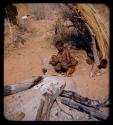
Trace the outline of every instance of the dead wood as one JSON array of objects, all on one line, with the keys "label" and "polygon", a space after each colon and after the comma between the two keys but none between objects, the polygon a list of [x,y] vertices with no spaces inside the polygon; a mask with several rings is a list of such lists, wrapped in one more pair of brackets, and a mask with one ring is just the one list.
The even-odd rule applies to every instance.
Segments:
[{"label": "dead wood", "polygon": [[100,63],[100,61],[97,48],[96,46],[95,35],[90,27],[87,23],[85,23],[87,27],[90,32],[92,39],[92,49],[94,57],[94,59],[97,65],[101,64]]},{"label": "dead wood", "polygon": [[44,93],[45,100],[43,109],[41,117],[42,119],[42,121],[44,121],[48,120],[48,115],[47,114],[49,113],[47,113],[49,102],[49,94],[48,93]]},{"label": "dead wood", "polygon": [[41,116],[43,109],[44,105],[44,101],[45,100],[41,99],[39,107],[37,113],[36,117],[36,121],[41,121],[42,120]]},{"label": "dead wood", "polygon": [[[4,114],[6,119],[15,121],[16,120],[17,120],[16,114],[21,114],[22,111],[25,115],[25,116],[22,120],[22,121],[31,120],[29,121],[34,121],[36,117],[38,108],[39,108],[41,99],[42,97],[43,91],[38,90],[33,88],[29,89],[25,90],[27,91],[18,92],[18,93],[7,96],[4,97]],[[19,121],[21,121],[20,119]]]},{"label": "dead wood", "polygon": [[4,96],[6,96],[20,92],[31,88],[40,82],[43,78],[42,76],[38,76],[37,78],[29,80],[26,80],[20,83],[15,84],[7,85],[4,86]]},{"label": "dead wood", "polygon": [[51,96],[49,105],[47,111],[48,112],[47,114],[47,118],[49,121],[50,112],[55,100],[56,100],[57,97],[61,94],[64,89],[66,85],[67,84],[65,84],[61,86],[54,95]]},{"label": "dead wood", "polygon": [[56,98],[56,103],[60,110],[71,117],[73,121],[74,119],[74,118],[72,114],[67,112],[63,109],[61,108],[59,104],[57,99]]},{"label": "dead wood", "polygon": [[78,93],[71,91],[67,90],[63,90],[61,94],[59,95],[62,97],[64,97],[72,99],[74,101],[87,106],[90,107],[96,108],[105,106],[109,105],[110,101],[109,103],[109,99],[103,99],[93,100],[86,97],[83,97],[78,94]]},{"label": "dead wood", "polygon": [[[42,108],[41,106],[41,110],[44,110],[37,115],[39,116],[36,116],[36,120],[39,119],[37,120],[45,121],[49,121],[50,119],[50,115],[51,109],[56,99],[62,92],[66,85],[65,83],[64,85],[63,85],[59,88],[56,90],[55,94],[50,95],[50,94],[46,92],[46,93],[43,94],[45,98],[43,109]],[[39,108],[38,111],[40,111]]]},{"label": "dead wood", "polygon": [[79,110],[79,111],[84,112],[92,116],[93,117],[94,117],[100,120],[105,120],[108,118],[105,116],[97,110],[92,108],[87,107],[81,104],[76,102],[72,102],[67,99],[61,99],[61,103],[66,105],[72,108]]}]

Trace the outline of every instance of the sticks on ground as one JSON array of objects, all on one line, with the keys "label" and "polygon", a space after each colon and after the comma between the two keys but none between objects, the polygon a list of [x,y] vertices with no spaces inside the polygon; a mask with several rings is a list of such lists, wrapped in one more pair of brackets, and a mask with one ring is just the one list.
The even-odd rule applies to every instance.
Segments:
[{"label": "sticks on ground", "polygon": [[41,111],[39,112],[39,111],[40,109],[38,109],[37,113],[38,112],[40,113],[38,113],[37,114],[36,119],[37,120],[45,121],[49,121],[50,117],[50,115],[51,109],[56,99],[62,92],[66,85],[65,83],[64,85],[63,85],[59,88],[57,90],[55,94],[51,95],[47,93],[44,94],[45,98],[44,106],[42,108],[42,106],[38,107],[40,108],[41,107]]},{"label": "sticks on ground", "polygon": [[36,117],[36,121],[41,121],[42,120],[41,116],[43,109],[44,104],[44,100],[42,98],[40,101],[40,105],[38,109]]},{"label": "sticks on ground", "polygon": [[68,115],[72,118],[73,121],[74,119],[73,115],[67,112],[63,109],[61,108],[56,98],[56,103],[62,112],[63,112]]},{"label": "sticks on ground", "polygon": [[92,108],[87,107],[76,102],[72,102],[67,99],[61,99],[61,103],[66,105],[70,107],[78,110],[86,113],[89,114],[94,117],[100,120],[106,120],[107,118],[107,117],[103,115],[103,114]]},{"label": "sticks on ground", "polygon": [[31,80],[27,80],[20,83],[9,85],[5,85],[4,88],[4,95],[6,96],[20,92],[31,88],[40,82],[43,78],[42,76],[38,76],[37,78]]},{"label": "sticks on ground", "polygon": [[93,107],[96,108],[109,105],[109,103],[110,103],[108,99],[104,99],[94,100],[84,97],[80,96],[78,93],[71,91],[67,90],[63,90],[61,94],[59,95],[62,97],[64,97],[72,99],[74,101],[87,106],[89,107]]}]

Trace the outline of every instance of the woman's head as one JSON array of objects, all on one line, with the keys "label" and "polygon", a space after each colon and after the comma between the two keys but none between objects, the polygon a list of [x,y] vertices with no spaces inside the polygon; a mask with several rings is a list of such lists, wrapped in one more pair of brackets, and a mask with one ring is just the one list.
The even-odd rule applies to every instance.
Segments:
[{"label": "woman's head", "polygon": [[59,50],[57,51],[62,51],[63,50],[64,44],[62,41],[57,41],[55,45],[55,47]]}]

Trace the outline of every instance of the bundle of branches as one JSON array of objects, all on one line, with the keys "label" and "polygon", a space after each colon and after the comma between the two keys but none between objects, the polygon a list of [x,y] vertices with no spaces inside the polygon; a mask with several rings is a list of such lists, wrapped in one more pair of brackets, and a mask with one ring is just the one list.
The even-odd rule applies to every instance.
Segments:
[{"label": "bundle of branches", "polygon": [[[90,4],[67,4],[67,6],[75,12],[78,12],[79,17],[77,18],[80,18],[86,25],[92,37],[92,39],[96,40],[95,41],[95,49],[97,52],[97,48],[98,46],[99,53],[99,57],[96,58],[100,58],[95,60],[97,64],[98,62],[99,64],[99,60],[101,60],[106,59],[106,61],[108,57],[109,41],[109,37],[107,31],[104,29],[106,29],[100,18],[98,14],[94,9],[92,5],[91,7]],[[96,51],[94,56],[97,56],[98,55],[98,51],[97,53]],[[93,40],[92,41],[93,44]]]},{"label": "bundle of branches", "polygon": [[[67,90],[65,90],[65,88],[66,84],[61,84],[63,80],[59,78],[57,82],[57,78],[59,77],[52,76],[44,78],[41,76],[40,76],[30,80],[27,80],[21,83],[4,86],[4,95],[8,97],[5,97],[5,100],[7,100],[4,106],[5,108],[4,112],[6,117],[11,120],[24,120],[27,118],[33,120],[33,119],[42,121],[49,120],[50,120],[50,113],[53,105],[57,98],[58,97],[60,96],[61,102],[61,103],[66,105],[70,107],[85,113],[90,114],[94,117],[100,120],[104,120],[107,119],[107,115],[106,117],[103,113],[98,110],[102,107],[108,106],[110,102],[109,99],[101,99],[93,100],[86,97],[83,97],[81,96],[77,93],[73,91]],[[53,86],[49,85],[48,79],[50,79],[54,80],[52,84],[52,85]],[[54,81],[58,85],[56,89]],[[44,79],[46,81],[46,85],[44,81]],[[37,88],[40,90],[35,89],[33,88]],[[42,91],[43,90],[41,88],[46,89]],[[50,93],[50,89],[51,91],[53,93]],[[31,98],[29,100],[29,97],[33,97]],[[36,107],[35,111],[34,108],[34,107]],[[44,96],[43,97],[43,98],[40,97]],[[71,100],[71,101],[69,100],[70,98]],[[16,107],[20,106],[19,107],[19,108]],[[24,112],[24,117],[23,115]]]}]

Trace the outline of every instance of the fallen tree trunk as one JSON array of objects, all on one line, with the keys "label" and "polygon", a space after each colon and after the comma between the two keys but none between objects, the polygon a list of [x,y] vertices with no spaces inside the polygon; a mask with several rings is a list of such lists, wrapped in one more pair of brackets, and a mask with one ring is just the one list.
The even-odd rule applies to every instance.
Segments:
[{"label": "fallen tree trunk", "polygon": [[107,118],[107,117],[103,115],[103,114],[99,112],[95,109],[87,107],[76,102],[72,102],[67,99],[61,99],[61,103],[66,105],[70,107],[78,110],[82,112],[84,112],[91,115],[92,116],[100,120],[106,120]]},{"label": "fallen tree trunk", "polygon": [[[99,101],[96,105],[94,99],[93,101],[89,99],[82,97],[79,95],[77,93],[64,90],[64,88],[68,82],[69,81],[66,81],[65,77],[57,76],[48,76],[50,77],[45,77],[42,82],[39,83],[41,84],[36,85],[38,83],[35,81],[36,82],[35,86],[33,87],[34,84],[31,84],[33,85],[29,87],[32,89],[28,89],[25,91],[20,92],[12,95],[6,96],[4,98],[4,113],[5,117],[9,120],[36,120],[45,121],[49,120],[50,116],[51,109],[55,101],[58,96],[62,96],[73,99],[75,101],[79,103],[76,103],[83,106],[85,105],[94,107],[97,106],[98,108],[98,104],[100,104],[104,106],[107,104],[104,104],[105,100],[103,103]],[[45,97],[45,99],[43,103],[41,100],[44,95]],[[88,107],[87,107],[87,108],[91,109]],[[80,103],[82,104],[79,104]]]},{"label": "fallen tree trunk", "polygon": [[[18,93],[7,96],[4,97],[4,115],[6,119],[16,121],[14,120],[24,121],[28,120],[32,121],[36,120],[36,114],[37,116],[38,114],[37,119],[40,119],[40,113],[41,114],[39,109],[41,109],[40,106],[41,99],[43,98],[43,94],[47,92],[48,93],[52,94],[53,97],[51,97],[48,99],[52,101],[46,104],[49,104],[45,107],[44,112],[48,114],[49,115],[44,116],[44,119],[49,119],[49,117],[52,105],[53,105],[54,101],[60,93],[58,89],[62,90],[65,89],[60,87],[65,84],[65,82],[62,78],[54,76],[48,76],[50,77],[46,77],[37,85],[36,85],[30,89],[24,90],[26,91],[18,92]],[[38,110],[38,111],[39,115],[38,113],[37,115],[37,110]],[[41,103],[42,105],[44,104],[42,103]],[[55,92],[56,94],[55,96]],[[41,117],[42,119],[42,116]]]},{"label": "fallen tree trunk", "polygon": [[[20,92],[12,95],[6,96],[4,98],[4,115],[6,119],[16,121],[16,120],[23,121],[29,120],[34,121],[35,119],[35,117],[37,112],[38,106],[39,108],[40,101],[42,97],[43,92],[35,89],[34,88],[30,88],[32,89],[29,89],[25,91]],[[18,114],[20,116],[22,114],[24,114],[24,117],[23,118],[19,120],[18,118]]]},{"label": "fallen tree trunk", "polygon": [[30,80],[26,80],[20,83],[9,85],[5,85],[4,88],[4,96],[6,96],[20,92],[31,88],[40,82],[43,78],[42,76],[38,76],[37,78]]},{"label": "fallen tree trunk", "polygon": [[95,108],[102,107],[109,105],[110,103],[108,99],[102,99],[94,100],[84,97],[80,96],[78,93],[71,91],[67,90],[63,90],[61,94],[59,95],[62,97],[64,97],[72,99],[72,100],[81,104],[86,105],[86,106]]}]

